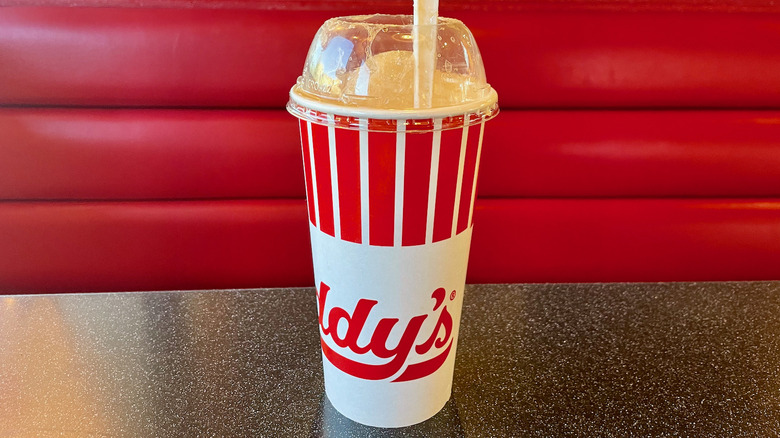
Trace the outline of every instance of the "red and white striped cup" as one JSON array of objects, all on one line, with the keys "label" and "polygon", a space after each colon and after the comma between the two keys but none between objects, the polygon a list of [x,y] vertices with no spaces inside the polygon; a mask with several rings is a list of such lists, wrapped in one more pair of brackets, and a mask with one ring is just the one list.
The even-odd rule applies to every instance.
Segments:
[{"label": "red and white striped cup", "polygon": [[[335,80],[344,74],[333,65],[351,66],[353,57],[366,55],[356,49],[364,35],[376,35],[371,32],[342,36],[337,33],[354,28],[353,24],[328,26],[327,21],[312,45],[304,74],[290,94],[288,110],[299,118],[305,174],[326,394],[334,407],[346,417],[369,426],[400,427],[422,422],[437,413],[450,397],[472,227],[474,202],[485,121],[497,114],[496,93],[485,83],[485,96],[469,102],[419,110],[396,110],[344,105],[338,100],[313,99],[304,86],[316,74]],[[459,64],[476,70],[471,76],[485,80],[476,46],[470,39],[463,44],[464,50],[449,50],[462,58],[465,50],[477,53]],[[376,38],[365,46],[387,48],[387,41],[405,41],[409,38]],[[461,23],[445,22],[465,38],[471,36]],[[395,35],[411,36],[409,29],[399,29]],[[358,17],[368,23],[385,19]],[[319,61],[330,53],[338,56]],[[386,24],[376,32],[388,31]]]},{"label": "red and white striped cup", "polygon": [[[322,113],[307,109],[314,120],[327,120],[325,124],[299,119],[317,295],[326,392],[333,406],[347,417],[366,425],[396,427],[418,423],[437,413],[450,397],[456,346],[469,251],[480,154],[485,125],[480,114],[418,120],[372,119]],[[406,132],[407,126],[415,126],[415,132]],[[357,122],[358,130],[339,126],[353,126]]]}]

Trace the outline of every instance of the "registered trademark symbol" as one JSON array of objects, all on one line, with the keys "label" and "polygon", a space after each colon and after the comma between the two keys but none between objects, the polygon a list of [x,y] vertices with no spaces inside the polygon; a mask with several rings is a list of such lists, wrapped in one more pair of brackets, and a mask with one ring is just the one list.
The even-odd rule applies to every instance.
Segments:
[{"label": "registered trademark symbol", "polygon": [[450,295],[450,300],[454,300],[456,296],[456,292],[457,291],[453,290]]}]

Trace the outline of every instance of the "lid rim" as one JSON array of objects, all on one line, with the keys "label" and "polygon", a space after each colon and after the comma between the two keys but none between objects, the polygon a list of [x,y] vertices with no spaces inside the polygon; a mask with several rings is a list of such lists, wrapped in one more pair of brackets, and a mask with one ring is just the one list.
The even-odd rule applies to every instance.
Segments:
[{"label": "lid rim", "polygon": [[[317,111],[353,117],[388,120],[445,118],[474,113],[496,106],[498,99],[497,92],[491,86],[488,97],[484,100],[443,107],[394,110],[354,106],[347,106],[314,100],[301,95],[295,91],[301,86],[297,84],[291,88],[289,94],[291,101],[301,106]],[[344,110],[349,108],[349,114],[344,114]]]},{"label": "lid rim", "polygon": [[[369,24],[385,28],[424,28],[437,27],[453,23],[463,24],[463,22],[457,18],[438,16],[436,23],[428,24],[414,24],[413,19],[415,15],[409,14],[394,14],[376,13],[374,14],[368,14],[346,15],[329,18],[326,22],[335,22],[353,24]],[[413,21],[407,23],[366,22],[366,19],[375,17],[380,18],[405,18]]]}]

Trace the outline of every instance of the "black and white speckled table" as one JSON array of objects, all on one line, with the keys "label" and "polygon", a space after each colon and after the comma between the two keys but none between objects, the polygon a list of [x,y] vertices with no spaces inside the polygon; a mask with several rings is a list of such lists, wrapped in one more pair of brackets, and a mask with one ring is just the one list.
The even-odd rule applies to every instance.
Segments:
[{"label": "black and white speckled table", "polygon": [[501,437],[540,436],[697,436],[777,436],[780,431],[780,282],[751,283],[602,284],[574,285],[484,285],[467,287],[452,399],[440,414],[419,426],[386,431],[357,425],[337,414],[324,398],[313,289],[246,290],[19,296],[0,296],[0,436],[272,436],[287,437],[432,436]]}]

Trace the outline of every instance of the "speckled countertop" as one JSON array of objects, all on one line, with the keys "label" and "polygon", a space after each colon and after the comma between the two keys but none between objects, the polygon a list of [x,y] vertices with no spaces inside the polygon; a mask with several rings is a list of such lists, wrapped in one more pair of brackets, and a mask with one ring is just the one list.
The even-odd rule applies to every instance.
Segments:
[{"label": "speckled countertop", "polygon": [[313,289],[286,289],[19,296],[0,296],[0,436],[125,436],[132,437],[203,436],[338,437],[386,436],[467,437],[577,436],[590,437],[663,436],[700,437],[777,436],[780,430],[780,282],[752,283],[595,284],[567,285],[480,285],[467,287],[455,372],[453,397],[441,413],[421,425],[403,429],[381,430],[358,425],[337,414],[324,398]]}]

